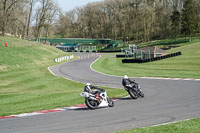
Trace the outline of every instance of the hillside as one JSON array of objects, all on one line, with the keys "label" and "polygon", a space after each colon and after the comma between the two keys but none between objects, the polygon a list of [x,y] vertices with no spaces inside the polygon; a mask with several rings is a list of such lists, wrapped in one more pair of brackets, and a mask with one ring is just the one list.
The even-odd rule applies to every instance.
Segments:
[{"label": "hillside", "polygon": [[[7,70],[18,68],[40,66],[40,67],[45,66],[45,65],[50,63],[53,64],[53,62],[54,58],[59,57],[66,55],[67,54],[50,46],[47,46],[39,44],[35,42],[27,41],[16,38],[10,37],[0,37],[0,71],[9,71]],[[5,42],[8,42],[8,47],[6,47],[4,46]]]},{"label": "hillside", "polygon": [[[71,102],[72,100],[79,98],[76,91],[80,91],[82,87],[80,84],[65,80],[65,79],[53,76],[48,70],[47,67],[51,65],[55,65],[54,60],[57,57],[61,57],[67,54],[50,46],[45,46],[40,44],[22,40],[17,38],[9,37],[0,37],[0,91],[0,116],[3,116],[11,114],[15,114],[34,111],[39,110],[48,109],[63,106],[70,105],[69,98]],[[5,42],[8,42],[8,47],[3,46]],[[80,104],[80,100],[73,100],[78,102]],[[72,88],[75,91],[71,91]]]}]

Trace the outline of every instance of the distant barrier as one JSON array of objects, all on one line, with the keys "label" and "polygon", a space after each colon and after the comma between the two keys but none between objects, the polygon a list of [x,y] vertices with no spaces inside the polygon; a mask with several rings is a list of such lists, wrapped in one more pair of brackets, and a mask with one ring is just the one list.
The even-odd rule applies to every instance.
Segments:
[{"label": "distant barrier", "polygon": [[125,58],[130,57],[134,57],[134,55],[133,54],[127,55],[122,54],[120,55],[116,55],[116,58]]},{"label": "distant barrier", "polygon": [[175,52],[177,53],[168,54],[164,56],[157,57],[146,59],[124,59],[123,58],[122,63],[142,63],[151,62],[159,60],[161,60],[173,57],[182,55],[182,53],[180,52]]},{"label": "distant barrier", "polygon": [[74,55],[69,56],[62,57],[55,59],[56,64],[57,63],[65,60],[69,60],[74,58]]},{"label": "distant barrier", "polygon": [[98,53],[110,53],[121,52],[121,50],[99,50]]},{"label": "distant barrier", "polygon": [[92,53],[90,52],[94,53],[97,53],[97,50],[76,50],[71,52],[83,52],[90,53],[88,52]]}]

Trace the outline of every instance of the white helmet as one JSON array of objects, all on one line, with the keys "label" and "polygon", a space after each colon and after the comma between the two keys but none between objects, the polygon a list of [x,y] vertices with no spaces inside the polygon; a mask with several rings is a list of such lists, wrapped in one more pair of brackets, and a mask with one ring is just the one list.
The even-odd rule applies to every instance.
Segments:
[{"label": "white helmet", "polygon": [[86,86],[90,86],[92,84],[90,83],[86,83]]},{"label": "white helmet", "polygon": [[124,75],[123,79],[128,79],[128,76],[126,75]]},{"label": "white helmet", "polygon": [[89,83],[86,83],[85,89],[88,91],[91,91],[91,86],[93,86]]}]

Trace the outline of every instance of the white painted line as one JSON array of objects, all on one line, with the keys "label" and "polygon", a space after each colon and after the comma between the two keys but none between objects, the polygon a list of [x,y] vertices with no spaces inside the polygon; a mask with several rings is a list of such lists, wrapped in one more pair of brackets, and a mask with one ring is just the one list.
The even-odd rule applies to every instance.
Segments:
[{"label": "white painted line", "polygon": [[[155,127],[165,125],[171,124],[179,122],[191,120],[196,118],[200,118],[198,117],[193,117],[195,118],[181,120],[177,121],[176,121],[165,123],[155,125],[149,126],[148,127]],[[147,127],[142,127],[142,128],[146,128]]]},{"label": "white painted line", "polygon": [[44,113],[40,113],[34,112],[32,113],[25,113],[17,115],[12,115],[10,116],[21,117],[32,116],[42,114]]},{"label": "white painted line", "polygon": [[90,69],[95,72],[98,73],[108,76],[118,77],[122,77],[124,76],[119,76],[107,74],[100,72],[97,71],[92,68],[92,65],[98,61],[102,56],[100,54],[99,57],[90,65]]},{"label": "white painted line", "polygon": [[69,110],[77,109],[82,108],[84,107],[68,107]]}]

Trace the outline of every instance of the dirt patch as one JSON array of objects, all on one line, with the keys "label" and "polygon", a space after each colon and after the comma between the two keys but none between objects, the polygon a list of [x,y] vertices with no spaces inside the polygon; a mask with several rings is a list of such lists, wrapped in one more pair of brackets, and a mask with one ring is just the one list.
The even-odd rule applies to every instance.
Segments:
[{"label": "dirt patch", "polygon": [[8,69],[8,67],[3,65],[0,66],[0,71],[7,71]]}]

